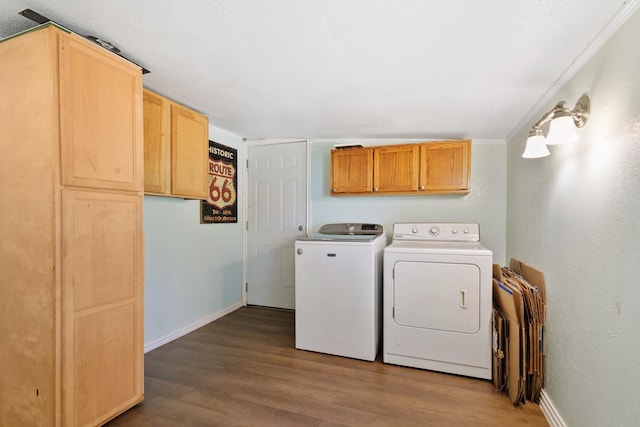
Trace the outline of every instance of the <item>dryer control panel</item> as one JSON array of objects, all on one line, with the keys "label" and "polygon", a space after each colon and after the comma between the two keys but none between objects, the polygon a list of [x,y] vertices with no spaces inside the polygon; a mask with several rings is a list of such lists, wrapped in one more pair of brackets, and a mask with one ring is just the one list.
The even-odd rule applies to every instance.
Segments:
[{"label": "dryer control panel", "polygon": [[445,241],[468,242],[480,242],[479,224],[475,223],[395,223],[393,231],[393,240],[410,241]]}]

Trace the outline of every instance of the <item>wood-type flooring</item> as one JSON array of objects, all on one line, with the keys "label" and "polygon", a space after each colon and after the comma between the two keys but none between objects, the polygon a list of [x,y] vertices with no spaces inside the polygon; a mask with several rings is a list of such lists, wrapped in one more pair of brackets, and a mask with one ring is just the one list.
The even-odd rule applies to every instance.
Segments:
[{"label": "wood-type flooring", "polygon": [[515,408],[506,395],[497,393],[490,381],[385,364],[378,358],[375,363],[299,350],[294,347],[294,312],[256,307],[243,307],[189,334],[145,354],[145,401],[108,423],[108,427],[131,426],[383,426],[447,426],[476,427],[549,426],[538,405],[530,402]]}]

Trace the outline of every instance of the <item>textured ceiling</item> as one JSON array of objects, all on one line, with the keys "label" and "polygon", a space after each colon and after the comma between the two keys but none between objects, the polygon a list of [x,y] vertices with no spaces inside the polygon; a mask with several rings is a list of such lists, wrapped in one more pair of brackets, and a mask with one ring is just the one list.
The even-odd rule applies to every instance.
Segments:
[{"label": "textured ceiling", "polygon": [[37,25],[17,13],[26,8],[31,9],[83,35],[95,35],[119,47],[123,54],[152,72],[144,76],[144,85],[206,114],[212,125],[246,138],[444,138],[505,139],[541,103],[547,102],[574,67],[632,10],[637,9],[638,0],[302,0],[137,0],[88,1],[84,0],[3,0],[0,4],[0,38]]}]

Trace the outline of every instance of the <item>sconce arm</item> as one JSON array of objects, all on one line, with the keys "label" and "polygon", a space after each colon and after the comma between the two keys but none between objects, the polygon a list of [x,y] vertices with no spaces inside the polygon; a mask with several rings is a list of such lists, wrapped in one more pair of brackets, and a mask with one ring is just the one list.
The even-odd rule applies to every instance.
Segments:
[{"label": "sconce arm", "polygon": [[537,131],[540,130],[542,125],[556,117],[557,114],[561,112],[568,112],[567,105],[565,101],[560,101],[555,107],[548,112],[543,115],[538,121],[533,124],[532,128]]},{"label": "sconce arm", "polygon": [[575,126],[579,128],[584,126],[590,114],[590,100],[587,95],[583,95],[577,101],[574,109],[569,110],[565,101],[561,101],[552,109],[541,117],[532,127],[532,132],[537,133],[541,133],[541,126],[547,122],[552,120],[557,117],[564,116],[571,116],[574,122]]}]

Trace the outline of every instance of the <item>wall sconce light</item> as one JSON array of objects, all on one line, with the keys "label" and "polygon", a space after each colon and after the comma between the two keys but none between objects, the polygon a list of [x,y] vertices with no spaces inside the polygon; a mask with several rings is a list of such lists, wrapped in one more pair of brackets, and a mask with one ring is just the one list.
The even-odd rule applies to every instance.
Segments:
[{"label": "wall sconce light", "polygon": [[[590,110],[590,99],[586,94],[578,99],[574,108],[569,110],[565,101],[561,101],[551,110],[545,114],[533,125],[526,143],[525,150],[522,155],[523,158],[538,158],[550,155],[547,145],[552,145],[572,143],[578,141],[579,138],[576,129],[584,126],[589,116]],[[543,134],[541,126],[548,121],[551,121],[546,139]]]}]

